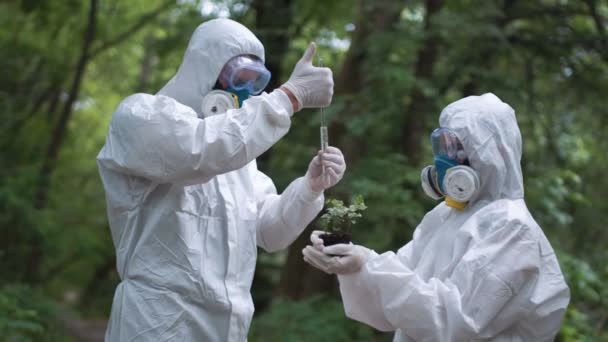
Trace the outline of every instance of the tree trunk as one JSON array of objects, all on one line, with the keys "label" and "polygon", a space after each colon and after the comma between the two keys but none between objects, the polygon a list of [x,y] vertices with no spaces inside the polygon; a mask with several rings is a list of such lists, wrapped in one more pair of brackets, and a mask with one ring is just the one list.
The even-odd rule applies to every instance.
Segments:
[{"label": "tree trunk", "polygon": [[[346,55],[343,65],[335,81],[335,96],[346,95],[354,95],[360,92],[364,86],[365,81],[362,77],[365,63],[369,63],[367,50],[368,38],[372,33],[391,31],[398,20],[403,5],[399,1],[391,0],[375,1],[363,0],[359,4],[360,10],[350,48]],[[335,278],[315,269],[303,261],[302,250],[309,242],[309,235],[317,224],[313,222],[310,227],[303,232],[294,243],[290,246],[286,263],[282,270],[279,288],[280,294],[289,298],[296,299],[304,298],[319,293],[331,293],[336,291]],[[341,120],[332,122],[329,128],[331,144],[340,146],[345,156],[349,157],[347,163],[351,165],[355,162],[355,158],[360,154],[356,152],[363,142],[347,139],[346,129]],[[357,112],[352,108],[356,105],[351,102],[345,106],[344,112],[351,114]],[[341,195],[346,198],[346,193]],[[338,198],[341,194],[335,194]]]},{"label": "tree trunk", "polygon": [[281,271],[281,276],[279,284],[279,294],[284,297],[296,300],[318,293],[327,293],[332,291],[334,281],[331,276],[319,271],[303,261],[302,251],[309,242],[309,237],[311,233],[315,228],[314,222],[289,247],[287,259]]},{"label": "tree trunk", "polygon": [[[356,94],[361,92],[367,80],[362,77],[366,74],[365,69],[365,63],[369,63],[369,38],[373,33],[382,32],[389,32],[394,30],[394,26],[398,23],[403,5],[400,1],[390,0],[375,1],[365,0],[359,2],[360,9],[350,47],[346,55],[340,71],[336,78],[335,89],[336,96],[347,95],[347,100],[343,112],[350,116],[358,112]],[[328,128],[331,142],[335,146],[340,146],[346,159],[347,165],[354,165],[364,149],[365,143],[348,135],[344,120],[333,120]]]},{"label": "tree trunk", "polygon": [[[421,139],[424,133],[425,125],[426,120],[438,116],[434,106],[434,99],[425,94],[423,90],[420,86],[416,86],[413,91],[408,107],[405,111],[408,115],[401,127],[402,145],[402,153],[407,157],[410,164],[415,165],[420,161]],[[441,9],[443,5],[443,0],[425,0],[425,6],[424,31],[425,35],[422,46],[417,55],[415,70],[415,76],[418,83],[426,83],[431,82],[435,66],[439,53],[440,38],[433,26],[432,21],[435,16]]]},{"label": "tree trunk", "polygon": [[[277,88],[283,83],[282,64],[285,54],[289,47],[289,37],[287,28],[290,27],[293,20],[293,0],[255,0],[251,5],[256,14],[256,20],[255,33],[265,47],[265,64],[271,73],[272,77],[265,90],[270,91]],[[269,164],[272,153],[272,148],[257,158],[258,167],[263,169]]]},{"label": "tree trunk", "polygon": [[600,42],[598,50],[598,53],[602,56],[605,61],[608,61],[608,34],[606,28],[606,19],[603,17],[598,9],[598,5],[595,0],[584,0],[590,13],[590,15],[593,20],[596,30],[600,37]]},{"label": "tree trunk", "polygon": [[[283,83],[282,64],[285,54],[289,47],[289,37],[286,28],[290,27],[293,20],[293,0],[274,0],[270,1],[256,0],[251,4],[256,14],[256,22],[255,33],[265,47],[266,58],[265,63],[272,75],[271,79],[266,90],[272,90],[277,88]],[[272,154],[272,148],[257,158],[258,167],[263,170],[270,161]],[[290,255],[282,270],[282,274],[289,268],[294,267],[293,262],[297,261]],[[290,284],[287,286],[298,286],[298,284]],[[262,303],[261,307],[268,303]],[[291,246],[295,246],[296,242]]]},{"label": "tree trunk", "polygon": [[148,34],[144,41],[144,55],[141,62],[141,66],[138,84],[136,88],[136,92],[141,92],[145,93],[148,91],[152,69],[156,61],[156,56],[152,46],[155,38],[153,34]]},{"label": "tree trunk", "polygon": [[93,298],[97,297],[100,289],[103,285],[105,280],[114,272],[116,272],[116,259],[114,254],[106,257],[102,263],[97,266],[95,272],[89,280],[87,284],[83,289],[80,297],[82,299],[79,307],[88,309],[91,304]]},{"label": "tree trunk", "polygon": [[278,88],[284,80],[282,78],[282,64],[285,54],[289,47],[289,37],[287,28],[290,27],[293,20],[293,0],[274,0],[270,1],[256,0],[251,4],[256,14],[256,20],[255,33],[265,47],[266,57],[265,65],[271,73],[272,77],[267,87],[268,91]]},{"label": "tree trunk", "polygon": [[35,207],[38,209],[44,208],[46,205],[51,174],[55,166],[60,147],[65,137],[67,126],[73,110],[73,106],[78,97],[82,81],[86,67],[89,61],[89,52],[95,36],[97,21],[97,0],[91,0],[87,27],[85,31],[81,54],[78,61],[74,77],[68,96],[54,130],[41,168],[35,202]]},{"label": "tree trunk", "polygon": [[[68,121],[71,115],[73,105],[78,96],[82,79],[87,64],[89,60],[88,56],[89,50],[95,35],[97,15],[97,0],[91,0],[87,26],[84,35],[84,39],[82,47],[81,55],[78,61],[75,74],[68,97],[51,137],[51,141],[47,149],[39,175],[39,182],[36,191],[36,196],[34,199],[35,209],[43,209],[46,205],[51,173],[54,168],[57,159],[59,148],[64,139]],[[34,236],[31,241],[31,250],[27,259],[25,275],[28,280],[34,282],[40,277],[40,266],[43,254],[43,240],[38,231],[34,231]]]},{"label": "tree trunk", "polygon": [[[461,91],[463,97],[474,95],[478,95],[485,90],[480,88],[480,75],[484,75],[491,74],[494,68],[494,64],[498,53],[492,41],[487,43],[478,45],[479,52],[475,57],[467,62],[476,66],[476,73],[469,78],[469,81],[464,84]],[[510,23],[513,19],[513,8],[515,5],[516,0],[508,0],[503,3],[501,15],[495,18],[495,24],[500,31],[503,32],[506,25]]]}]

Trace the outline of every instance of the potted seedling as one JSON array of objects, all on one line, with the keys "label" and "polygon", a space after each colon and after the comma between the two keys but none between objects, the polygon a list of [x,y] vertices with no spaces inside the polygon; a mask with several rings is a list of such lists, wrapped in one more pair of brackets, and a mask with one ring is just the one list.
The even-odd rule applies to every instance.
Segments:
[{"label": "potted seedling", "polygon": [[346,243],[347,244],[351,242],[351,235],[352,227],[362,215],[361,213],[367,208],[361,195],[358,195],[352,204],[347,207],[343,201],[335,199],[328,199],[326,202],[326,212],[320,217],[320,226],[326,233],[319,235],[319,236],[323,241],[324,246],[329,246],[342,243]]}]

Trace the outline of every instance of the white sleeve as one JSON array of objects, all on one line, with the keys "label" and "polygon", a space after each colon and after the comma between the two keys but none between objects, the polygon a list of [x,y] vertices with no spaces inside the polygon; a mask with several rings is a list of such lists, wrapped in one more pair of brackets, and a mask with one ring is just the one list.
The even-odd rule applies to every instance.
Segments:
[{"label": "white sleeve", "polygon": [[[378,293],[374,292],[367,282],[363,281],[368,275],[365,268],[361,272],[352,274],[338,276],[343,303],[346,315],[351,318],[369,325],[381,331],[393,331],[397,329],[385,318],[384,309]],[[409,260],[411,259],[412,247],[413,242],[411,241],[400,249],[395,257],[406,267],[409,267]],[[375,251],[372,251],[368,260],[373,260],[379,256]]]},{"label": "white sleeve", "polygon": [[254,183],[258,208],[257,230],[257,244],[265,250],[271,252],[286,248],[295,240],[322,209],[324,201],[323,193],[316,193],[311,190],[304,177],[296,178],[279,196],[271,179],[262,172],[255,170]]},{"label": "white sleeve", "polygon": [[[378,293],[364,281],[365,276],[362,272],[345,275],[338,275],[341,295],[346,316],[350,318],[367,324],[381,331],[392,331],[397,329],[385,318],[384,309]],[[379,255],[372,251],[369,258],[372,259]]]},{"label": "white sleeve", "polygon": [[392,252],[388,252],[370,259],[359,273],[339,277],[340,287],[346,313],[348,317],[358,320],[384,331],[400,329],[413,340],[462,341],[472,339],[490,324],[496,322],[505,329],[520,318],[522,301],[511,300],[527,285],[533,283],[538,279],[539,254],[536,242],[520,238],[521,229],[511,226],[504,230],[495,241],[486,241],[472,248],[455,267],[451,276],[444,280],[432,277],[426,281],[404,263],[401,257]]},{"label": "white sleeve", "polygon": [[98,157],[98,161],[106,167],[119,172],[143,177],[159,183],[204,183],[216,175],[241,168],[268,149],[288,132],[291,123],[292,105],[287,96],[281,90],[249,98],[240,109],[229,110],[226,114],[199,119],[191,108],[183,105],[169,97],[144,94],[133,95],[124,100],[114,114],[108,133],[105,145]]}]

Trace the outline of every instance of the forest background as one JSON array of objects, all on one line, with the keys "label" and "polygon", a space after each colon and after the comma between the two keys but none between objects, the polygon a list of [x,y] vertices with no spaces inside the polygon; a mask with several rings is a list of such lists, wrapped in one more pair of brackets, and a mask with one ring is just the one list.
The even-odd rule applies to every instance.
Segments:
[{"label": "forest background", "polygon": [[[354,230],[354,241],[379,251],[395,250],[407,243],[423,214],[437,204],[423,195],[419,180],[420,168],[432,162],[428,135],[437,126],[440,109],[464,96],[493,92],[515,109],[524,140],[523,164],[526,202],[556,251],[573,296],[559,335],[558,341],[608,341],[608,287],[608,228],[608,179],[606,175],[608,143],[608,1],[587,0],[465,0],[459,1],[437,0],[246,0],[242,1],[134,0],[0,1],[0,339],[12,341],[59,341],[100,340],[119,278],[115,269],[115,255],[106,216],[104,193],[94,160],[104,141],[111,114],[122,99],[136,92],[156,93],[175,73],[193,30],[202,22],[217,17],[229,17],[249,27],[265,45],[267,64],[273,75],[269,90],[284,82],[309,41],[316,41],[325,64],[334,70],[335,100],[326,111],[330,124],[330,142],[344,151],[349,168],[343,181],[326,196],[347,200],[360,193],[369,207]],[[309,236],[308,230],[287,250],[272,254],[259,251],[253,290],[256,309],[249,341],[390,341],[391,336],[345,318],[334,277],[316,271],[302,261],[301,251]],[[304,173],[319,144],[319,112],[308,109],[295,115],[290,133],[258,159],[259,168],[272,177],[279,190]]]}]

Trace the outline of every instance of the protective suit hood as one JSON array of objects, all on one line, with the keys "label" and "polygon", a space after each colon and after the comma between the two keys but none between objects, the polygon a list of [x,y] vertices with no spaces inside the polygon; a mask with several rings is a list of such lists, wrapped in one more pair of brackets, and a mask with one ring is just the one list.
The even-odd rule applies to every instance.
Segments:
[{"label": "protective suit hood", "polygon": [[521,199],[524,195],[522,172],[520,163],[522,152],[522,140],[513,109],[492,93],[487,93],[480,96],[470,96],[452,103],[442,111],[439,120],[441,126],[453,130],[461,141],[469,159],[471,167],[479,172],[481,185],[480,190],[471,202],[482,200],[494,201],[500,199]]},{"label": "protective suit hood", "polygon": [[204,96],[213,88],[221,70],[226,62],[236,56],[244,54],[254,55],[264,61],[264,47],[255,35],[248,29],[239,23],[229,19],[213,19],[198,26],[190,40],[184,56],[183,61],[174,77],[160,90],[157,94],[171,97],[179,102],[192,108],[201,117],[201,102]]}]

